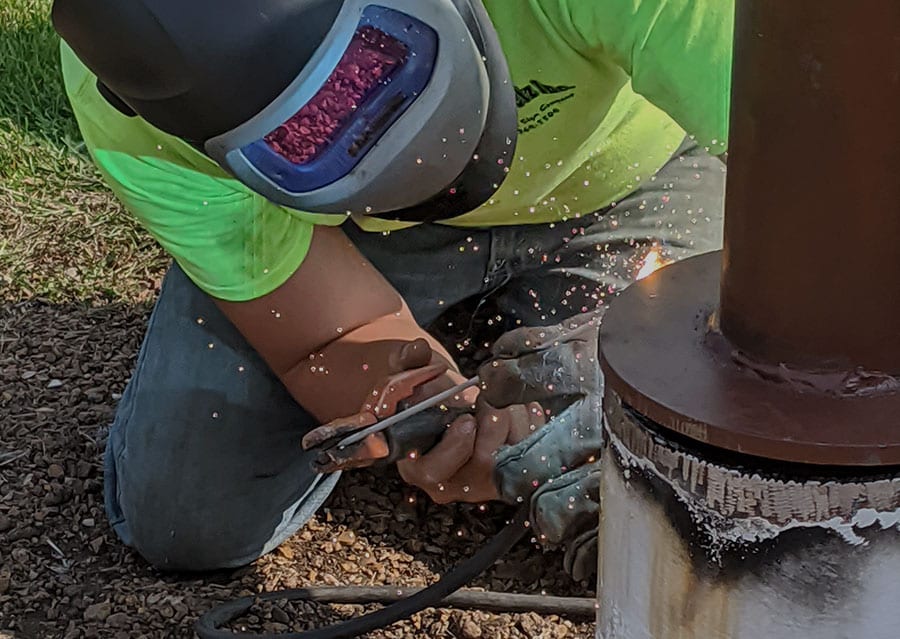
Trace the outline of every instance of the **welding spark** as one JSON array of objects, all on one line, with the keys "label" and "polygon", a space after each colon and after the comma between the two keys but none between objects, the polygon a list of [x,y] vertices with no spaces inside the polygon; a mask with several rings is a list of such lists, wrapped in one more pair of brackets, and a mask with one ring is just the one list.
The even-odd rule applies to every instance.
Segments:
[{"label": "welding spark", "polygon": [[650,275],[659,269],[665,266],[670,262],[662,258],[658,250],[654,248],[646,255],[638,272],[635,280],[640,280]]}]

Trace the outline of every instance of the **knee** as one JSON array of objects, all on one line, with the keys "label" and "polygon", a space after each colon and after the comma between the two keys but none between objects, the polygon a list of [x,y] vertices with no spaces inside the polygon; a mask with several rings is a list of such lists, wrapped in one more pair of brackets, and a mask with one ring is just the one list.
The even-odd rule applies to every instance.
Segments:
[{"label": "knee", "polygon": [[198,572],[237,568],[251,563],[271,550],[297,530],[312,514],[331,489],[333,481],[322,486],[301,503],[295,490],[286,498],[280,499],[275,486],[261,492],[248,489],[228,491],[217,490],[212,483],[204,482],[193,488],[167,486],[169,490],[158,490],[159,484],[150,480],[140,484],[130,483],[126,489],[118,491],[120,507],[118,528],[119,536],[153,566],[163,571]]},{"label": "knee", "polygon": [[148,512],[140,515],[132,514],[127,520],[130,536],[129,543],[143,558],[156,568],[163,571],[198,572],[235,568],[248,564],[262,555],[267,540],[253,535],[251,531],[224,522],[187,516],[176,517],[168,513]]}]

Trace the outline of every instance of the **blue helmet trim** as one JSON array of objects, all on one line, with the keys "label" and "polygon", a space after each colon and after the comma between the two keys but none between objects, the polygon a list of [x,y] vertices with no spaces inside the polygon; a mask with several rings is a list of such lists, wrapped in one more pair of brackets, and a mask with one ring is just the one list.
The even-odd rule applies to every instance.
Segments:
[{"label": "blue helmet trim", "polygon": [[438,38],[436,32],[426,24],[402,12],[371,4],[364,9],[358,28],[371,25],[404,44],[410,53],[406,61],[395,69],[372,90],[355,114],[336,134],[334,140],[313,159],[302,165],[294,164],[273,151],[263,138],[242,147],[240,152],[259,174],[288,193],[304,193],[326,186],[348,175],[389,128],[408,108],[425,88],[430,80],[437,56]]}]

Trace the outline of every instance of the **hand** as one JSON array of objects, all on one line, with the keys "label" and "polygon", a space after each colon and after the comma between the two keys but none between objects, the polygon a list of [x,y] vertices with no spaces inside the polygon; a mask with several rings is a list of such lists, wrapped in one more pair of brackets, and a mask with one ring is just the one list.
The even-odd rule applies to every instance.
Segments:
[{"label": "hand", "polygon": [[499,407],[529,401],[553,402],[568,406],[574,399],[602,392],[602,382],[598,363],[599,311],[575,316],[558,325],[547,327],[523,327],[503,334],[492,346],[493,358],[479,368],[479,374],[483,382],[483,397],[492,404]]},{"label": "hand", "polygon": [[[462,375],[444,364],[428,364],[434,361],[432,350],[426,340],[415,340],[399,346],[390,353],[386,361],[388,376],[368,394],[358,413],[333,420],[309,432],[303,437],[302,446],[307,450],[321,445],[342,435],[348,435],[395,413],[399,407],[415,403],[456,385],[463,380]],[[388,457],[391,453],[385,433],[373,433],[358,443],[340,448],[330,446],[323,450],[313,463],[318,472],[328,472],[368,466]],[[478,390],[474,387],[461,392],[455,397],[445,402],[448,407],[473,407]],[[441,411],[422,413],[413,419],[442,419]]]},{"label": "hand", "polygon": [[505,501],[519,502],[530,497],[536,488],[549,480],[584,464],[596,461],[601,445],[601,421],[602,377],[598,362],[599,316],[596,312],[577,316],[556,326],[520,328],[505,334],[498,339],[493,348],[495,359],[481,366],[479,373],[483,381],[482,398],[496,406],[527,401],[539,401],[551,410],[553,416],[547,426],[516,445],[501,451],[497,461],[497,478],[501,496]]},{"label": "hand", "polygon": [[476,414],[459,416],[449,427],[439,443],[426,454],[398,462],[397,466],[402,478],[408,483],[422,489],[437,503],[467,502],[476,503],[497,499],[499,495],[495,479],[495,454],[502,447],[520,442],[545,424],[544,412],[540,404],[533,402],[527,405],[513,405],[499,410],[479,400]]},{"label": "hand", "polygon": [[530,507],[534,530],[539,541],[544,545],[565,547],[564,570],[577,581],[588,580],[597,570],[597,556],[600,503],[600,461],[595,461],[568,472],[541,486],[531,498]]},{"label": "hand", "polygon": [[496,476],[501,499],[509,503],[530,500],[531,522],[537,538],[547,545],[566,545],[565,568],[577,580],[587,579],[596,569],[597,529],[599,522],[599,453],[601,445],[601,406],[603,382],[598,362],[599,313],[591,313],[575,317],[557,326],[521,328],[504,335],[493,345],[495,360],[482,366],[480,374],[484,383],[481,397],[499,405],[512,401],[540,400],[544,405],[559,409],[545,427],[516,445],[502,449],[497,456]]}]

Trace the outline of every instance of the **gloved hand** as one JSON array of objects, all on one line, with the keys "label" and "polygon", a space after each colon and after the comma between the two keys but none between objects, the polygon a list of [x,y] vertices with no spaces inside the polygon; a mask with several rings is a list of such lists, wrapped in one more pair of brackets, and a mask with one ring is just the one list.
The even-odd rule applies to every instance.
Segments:
[{"label": "gloved hand", "polygon": [[502,445],[517,443],[544,424],[543,408],[538,404],[514,405],[499,410],[476,400],[479,388],[471,387],[444,401],[441,406],[429,409],[351,445],[339,447],[336,440],[394,414],[405,405],[414,404],[443,390],[462,379],[461,375],[442,364],[427,364],[433,360],[428,344],[421,340],[405,346],[399,357],[390,360],[390,375],[370,392],[357,413],[330,421],[306,434],[302,442],[304,449],[319,448],[319,453],[312,464],[318,472],[332,472],[396,461],[401,477],[408,483],[422,489],[437,503],[489,501],[498,497],[493,475],[495,451]]},{"label": "gloved hand", "polygon": [[588,578],[596,569],[597,528],[599,523],[599,453],[602,441],[601,423],[603,382],[598,360],[599,312],[578,315],[556,326],[519,328],[500,337],[492,348],[494,359],[482,366],[479,372],[483,382],[482,399],[497,407],[534,401],[549,409],[551,417],[546,425],[518,444],[502,448],[496,455],[495,478],[501,499],[509,503],[520,503],[527,499],[531,501],[532,524],[538,539],[550,545],[566,544],[566,569],[577,580]]},{"label": "gloved hand", "polygon": [[576,581],[588,580],[597,570],[598,531],[600,508],[599,500],[600,461],[596,460],[551,480],[538,489],[531,498],[531,514],[538,539],[542,544],[565,547],[564,568]]},{"label": "gloved hand", "polygon": [[495,453],[503,446],[517,443],[545,424],[543,410],[539,404],[513,405],[499,410],[479,401],[474,415],[462,416],[454,422],[437,445],[426,454],[419,457],[398,462],[398,470],[405,481],[422,489],[437,503],[463,502],[478,503],[498,499],[497,487],[494,479]]}]

